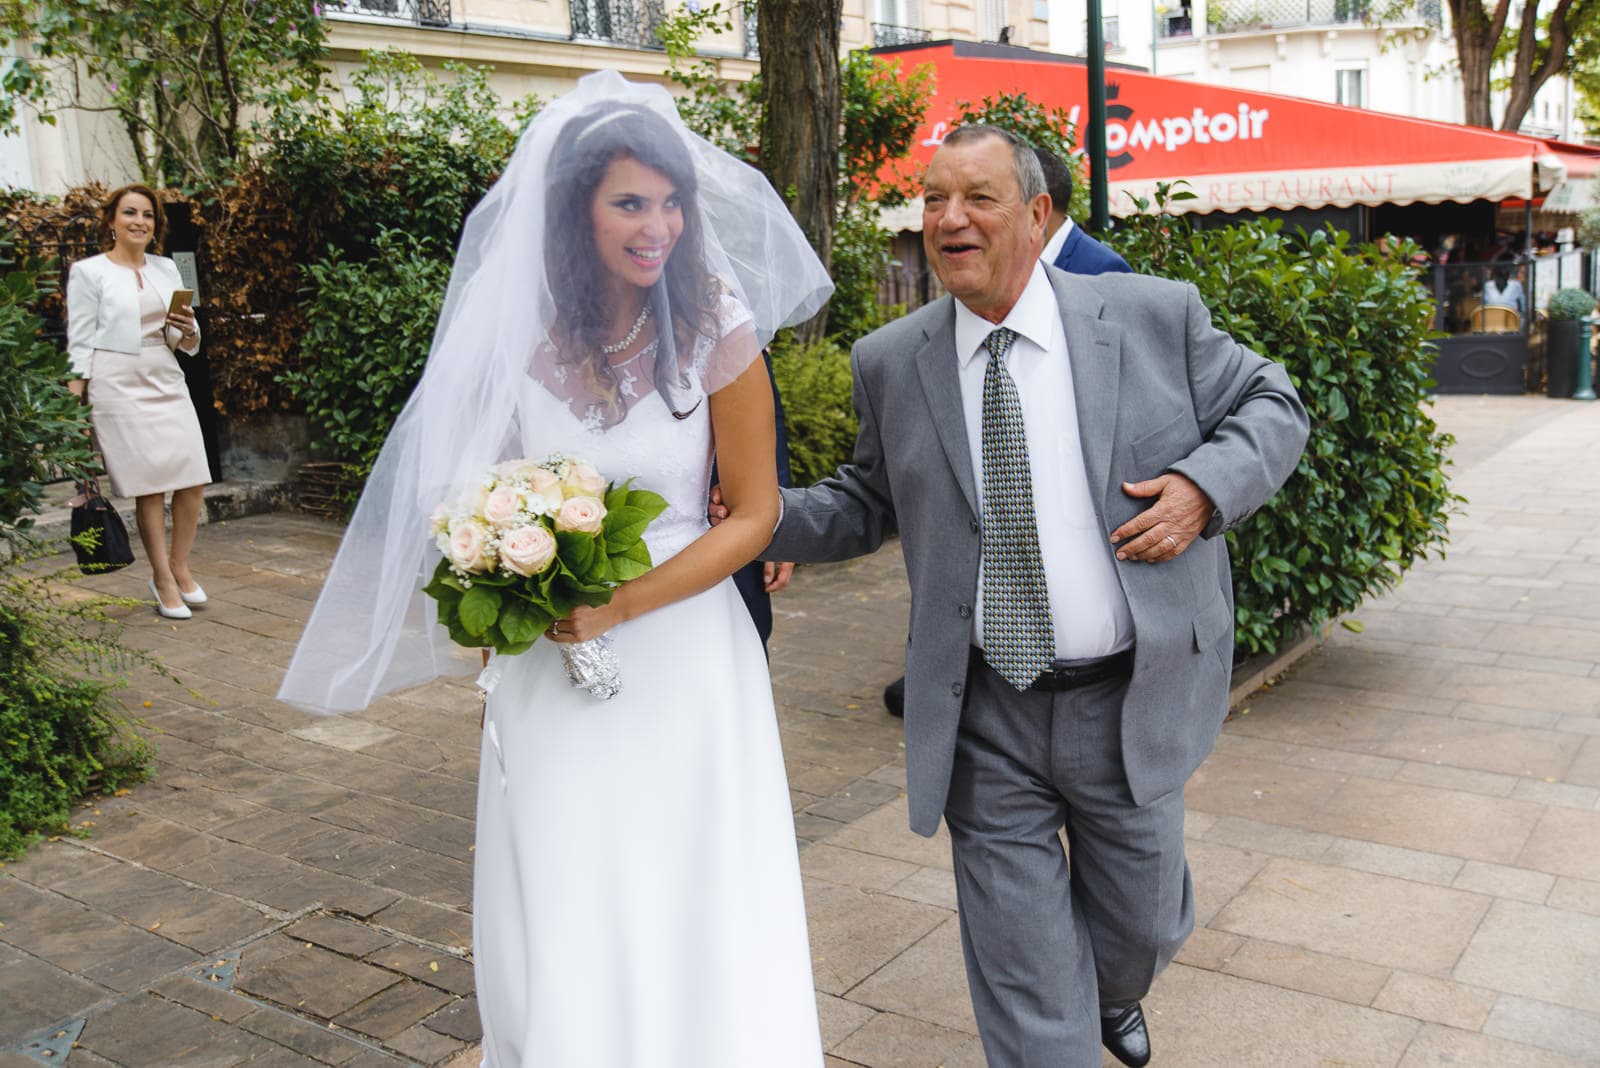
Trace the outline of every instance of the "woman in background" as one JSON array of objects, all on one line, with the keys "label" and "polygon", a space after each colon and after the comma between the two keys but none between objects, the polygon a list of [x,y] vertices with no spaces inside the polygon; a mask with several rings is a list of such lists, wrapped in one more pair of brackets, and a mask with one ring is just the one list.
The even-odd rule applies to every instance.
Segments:
[{"label": "woman in background", "polygon": [[[106,252],[72,264],[67,290],[68,348],[74,377],[68,388],[90,403],[94,427],[114,496],[135,497],[138,530],[152,570],[151,589],[162,617],[190,619],[190,606],[204,604],[207,597],[190,570],[190,556],[209,473],[199,422],[173,350],[193,355],[201,339],[191,306],[169,310],[170,299],[182,283],[174,261],[148,252],[165,237],[166,216],[152,189],[131,184],[112,193],[101,209],[103,233],[110,246]],[[169,548],[165,518],[165,494],[172,492],[172,528]]]}]

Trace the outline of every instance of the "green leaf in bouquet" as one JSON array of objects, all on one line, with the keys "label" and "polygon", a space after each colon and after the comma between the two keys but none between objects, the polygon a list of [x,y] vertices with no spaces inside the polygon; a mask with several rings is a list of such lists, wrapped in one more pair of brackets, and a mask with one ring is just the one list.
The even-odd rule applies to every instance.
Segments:
[{"label": "green leaf in bouquet", "polygon": [[646,542],[641,539],[635,542],[624,551],[609,557],[614,579],[619,582],[626,582],[638,577],[649,571],[653,565]]},{"label": "green leaf in bouquet", "polygon": [[475,583],[462,597],[458,609],[461,624],[466,631],[476,637],[484,636],[497,619],[501,609],[501,594],[496,588]]},{"label": "green leaf in bouquet", "polygon": [[522,642],[507,642],[496,647],[498,653],[502,655],[517,655],[526,651],[536,643],[532,640]]},{"label": "green leaf in bouquet", "polygon": [[642,509],[647,515],[649,520],[653,520],[667,509],[667,501],[662,496],[651,491],[630,489],[627,495],[626,507]]},{"label": "green leaf in bouquet", "polygon": [[632,480],[630,478],[626,483],[611,485],[604,496],[603,501],[608,514],[626,505],[627,497]]},{"label": "green leaf in bouquet", "polygon": [[423,592],[430,596],[441,600],[450,595],[459,596],[466,588],[463,582],[450,568],[448,560],[440,560],[429,583],[423,588]]},{"label": "green leaf in bouquet", "polygon": [[448,618],[441,613],[440,619],[445,625],[452,642],[462,647],[473,648],[487,647],[490,643],[481,635],[476,635],[469,633],[457,614],[452,613]]},{"label": "green leaf in bouquet", "polygon": [[647,526],[654,517],[645,509],[629,505],[608,512],[603,521],[603,529],[607,553],[615,554],[623,551],[642,537]]},{"label": "green leaf in bouquet", "polygon": [[613,595],[613,587],[606,585],[593,585],[579,588],[574,593],[574,598],[578,603],[593,607],[598,607],[608,604]]},{"label": "green leaf in bouquet", "polygon": [[508,597],[502,605],[497,622],[497,628],[508,644],[534,643],[551,619],[529,602],[517,597]]},{"label": "green leaf in bouquet", "polygon": [[473,586],[506,587],[523,580],[518,576],[497,571],[473,575],[472,580]]},{"label": "green leaf in bouquet", "polygon": [[558,532],[556,536],[558,547],[558,559],[561,566],[580,581],[588,580],[594,570],[596,557],[602,553],[593,535],[573,532]]}]

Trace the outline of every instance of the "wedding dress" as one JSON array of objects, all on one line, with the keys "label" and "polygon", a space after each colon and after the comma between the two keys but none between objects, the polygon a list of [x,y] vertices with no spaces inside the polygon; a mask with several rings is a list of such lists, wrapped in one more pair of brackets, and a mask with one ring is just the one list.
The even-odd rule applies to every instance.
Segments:
[{"label": "wedding dress", "polygon": [[[550,1068],[776,1068],[821,1065],[820,1042],[792,818],[764,650],[731,578],[704,592],[619,625],[610,632],[621,663],[622,691],[606,702],[570,685],[557,646],[542,640],[524,654],[502,659],[483,732],[475,858],[474,914],[477,980],[486,1065]],[[607,475],[662,494],[670,505],[645,534],[657,566],[703,533],[713,450],[708,402],[680,422],[644,377],[627,417],[602,432],[530,378],[522,386],[519,423],[549,443],[553,423],[564,423],[571,451]]]}]

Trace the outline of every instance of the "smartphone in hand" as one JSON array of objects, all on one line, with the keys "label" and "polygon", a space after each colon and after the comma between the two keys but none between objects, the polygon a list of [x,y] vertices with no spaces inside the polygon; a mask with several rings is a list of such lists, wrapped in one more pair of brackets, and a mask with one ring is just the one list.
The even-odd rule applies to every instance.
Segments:
[{"label": "smartphone in hand", "polygon": [[180,313],[186,307],[192,305],[195,290],[184,288],[175,289],[169,302],[168,315]]}]

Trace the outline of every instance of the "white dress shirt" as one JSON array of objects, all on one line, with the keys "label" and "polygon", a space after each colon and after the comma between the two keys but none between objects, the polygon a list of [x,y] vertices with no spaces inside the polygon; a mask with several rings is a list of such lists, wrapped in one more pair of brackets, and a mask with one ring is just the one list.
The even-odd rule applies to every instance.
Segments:
[{"label": "white dress shirt", "polygon": [[[1042,266],[1037,264],[1020,298],[1000,325],[1018,332],[1006,361],[1020,397],[1028,446],[1036,522],[1051,608],[1057,659],[1084,659],[1108,655],[1133,645],[1134,629],[1130,610],[1118,577],[1108,530],[1103,530],[1094,508],[1083,457],[1066,339],[1056,295]],[[964,414],[973,470],[981,507],[983,484],[982,443],[983,384],[989,353],[983,342],[997,326],[973,313],[957,299],[955,333]],[[974,617],[974,645],[982,646],[983,601],[981,569],[978,602]]]},{"label": "white dress shirt", "polygon": [[1048,265],[1053,265],[1060,253],[1074,225],[1070,217],[1067,217],[1046,243],[1041,253],[1040,261]]}]

